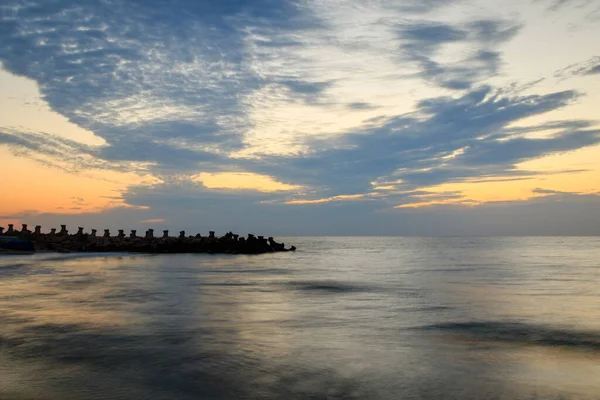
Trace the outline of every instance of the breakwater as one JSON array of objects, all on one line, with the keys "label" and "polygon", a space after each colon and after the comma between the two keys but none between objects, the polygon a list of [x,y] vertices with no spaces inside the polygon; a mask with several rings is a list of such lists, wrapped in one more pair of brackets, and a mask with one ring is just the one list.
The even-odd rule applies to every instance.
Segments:
[{"label": "breakwater", "polygon": [[77,252],[129,252],[152,253],[190,253],[259,254],[272,252],[295,251],[295,247],[286,248],[284,243],[278,243],[271,237],[257,236],[250,234],[245,237],[229,232],[222,236],[217,236],[214,231],[210,231],[208,236],[203,236],[199,234],[187,236],[185,231],[180,231],[177,237],[170,236],[168,230],[164,230],[160,237],[155,236],[153,229],[148,229],[143,236],[138,236],[137,231],[132,229],[128,236],[124,230],[118,230],[117,236],[112,236],[110,230],[106,229],[102,234],[98,234],[98,230],[92,229],[90,233],[84,232],[84,227],[79,227],[76,233],[70,234],[66,225],[62,225],[59,231],[53,228],[49,233],[42,233],[42,226],[35,226],[33,231],[29,230],[27,224],[23,224],[20,230],[15,229],[13,224],[9,224],[7,229],[0,227],[0,235],[19,237],[35,242],[35,251]]}]

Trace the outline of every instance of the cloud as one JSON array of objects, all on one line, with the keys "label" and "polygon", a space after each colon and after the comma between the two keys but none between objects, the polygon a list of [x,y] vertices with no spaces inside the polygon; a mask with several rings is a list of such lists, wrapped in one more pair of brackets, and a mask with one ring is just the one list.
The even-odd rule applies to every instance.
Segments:
[{"label": "cloud", "polygon": [[407,47],[427,46],[425,50],[431,52],[437,50],[438,47],[445,43],[458,42],[466,40],[468,36],[467,31],[446,24],[434,23],[414,23],[409,25],[401,27],[400,34],[402,39],[407,41],[410,43]]},{"label": "cloud", "polygon": [[388,7],[396,9],[404,13],[424,14],[441,9],[441,8],[448,7],[455,4],[459,2],[459,0],[409,0],[405,1],[390,1]]},{"label": "cloud", "polygon": [[36,159],[44,164],[71,172],[78,171],[83,171],[94,168],[126,171],[127,167],[117,164],[110,163],[98,157],[98,151],[96,147],[80,143],[75,141],[44,133],[23,133],[9,129],[4,129],[0,128],[0,145],[5,145],[12,149],[15,154],[30,154],[30,157]]},{"label": "cloud", "polygon": [[550,0],[551,2],[548,8],[549,11],[559,11],[563,8],[569,6],[576,8],[583,8],[593,3],[593,0]]},{"label": "cloud", "polygon": [[[457,25],[435,22],[423,22],[415,21],[404,23],[399,26],[399,37],[402,42],[402,53],[401,62],[410,61],[417,64],[421,71],[416,75],[447,89],[460,90],[468,89],[485,79],[498,74],[501,62],[501,55],[494,47],[510,40],[518,34],[523,25],[510,21],[491,19],[480,19]],[[470,55],[454,62],[445,62],[434,59],[447,44],[468,44]]]},{"label": "cloud", "polygon": [[[16,127],[0,127],[0,142],[16,154],[73,172],[97,169],[150,172],[163,183],[151,186],[131,186],[123,195],[128,205],[151,208],[137,211],[131,222],[162,219],[188,224],[187,218],[206,218],[218,224],[217,215],[226,216],[231,224],[270,224],[259,218],[281,218],[299,226],[305,222],[288,215],[292,209],[304,218],[318,218],[318,210],[337,209],[330,221],[360,212],[368,215],[400,205],[470,201],[458,193],[429,193],[426,187],[445,183],[532,179],[547,173],[521,170],[519,164],[544,156],[599,144],[598,123],[581,118],[519,125],[584,100],[577,90],[543,91],[539,80],[511,85],[497,78],[504,68],[503,47],[523,32],[524,24],[516,17],[507,20],[493,13],[478,17],[463,13],[459,1],[302,1],[248,0],[213,2],[186,0],[77,1],[5,0],[0,15],[0,60],[8,71],[35,81],[50,108],[103,139],[106,145],[92,146],[40,132],[27,132]],[[559,72],[560,77],[597,75],[599,63],[595,57]],[[559,168],[562,172],[580,168]]]},{"label": "cloud", "polygon": [[[0,56],[5,68],[14,74],[26,76],[38,82],[44,98],[54,110],[106,140],[108,144],[100,156],[108,160],[148,161],[151,157],[159,166],[175,163],[187,164],[192,157],[216,163],[214,155],[239,149],[243,146],[244,134],[253,123],[247,119],[243,96],[266,82],[243,62],[247,32],[253,29],[285,31],[313,28],[319,23],[308,10],[299,8],[295,2],[264,0],[209,3],[186,0],[166,1],[161,0],[116,2],[34,1],[25,3],[17,0],[4,1],[0,29],[1,39]],[[325,88],[326,84],[290,79],[282,83],[295,92],[307,96]],[[156,141],[166,137],[199,147],[205,150],[190,152],[186,146]]]},{"label": "cloud", "polygon": [[[585,29],[600,21],[600,4],[594,0],[546,0],[548,4],[547,11],[551,13],[557,13],[577,17],[577,22],[573,23],[570,28],[581,29]],[[543,0],[535,0],[538,1],[545,1]]]},{"label": "cloud", "polygon": [[395,185],[399,182],[409,188],[432,185],[474,177],[504,177],[524,173],[515,170],[515,164],[556,152],[572,150],[595,144],[600,142],[599,130],[591,128],[594,124],[587,121],[562,122],[529,127],[525,131],[542,131],[549,128],[559,130],[553,136],[541,139],[514,136],[517,131],[512,125],[523,119],[559,109],[578,99],[579,95],[573,91],[558,92],[545,95],[509,96],[496,92],[490,87],[482,87],[458,97],[440,97],[420,101],[416,111],[410,114],[380,119],[342,139],[343,146],[339,146],[339,140],[328,146],[321,143],[309,153],[300,157],[268,157],[267,163],[252,167],[283,180],[320,188],[321,198],[370,191],[373,181]]},{"label": "cloud", "polygon": [[565,68],[555,72],[554,76],[558,78],[563,80],[575,76],[590,76],[600,74],[600,56],[595,56],[583,62],[579,63],[572,64]]},{"label": "cloud", "polygon": [[553,4],[552,4],[549,6],[549,10],[553,11],[557,11],[560,8],[569,3],[571,3],[574,1],[572,0],[553,0]]},{"label": "cloud", "polygon": [[373,110],[379,108],[378,106],[370,104],[366,102],[352,102],[354,103],[350,103],[346,106],[351,110]]},{"label": "cloud", "polygon": [[469,22],[466,26],[471,40],[483,43],[492,44],[500,44],[508,41],[512,39],[520,32],[523,27],[522,24],[511,21],[492,19],[482,19]]},{"label": "cloud", "polygon": [[561,191],[552,190],[548,189],[536,188],[531,191],[536,194],[551,195],[576,195],[580,193],[578,193]]},{"label": "cloud", "polygon": [[600,62],[599,64],[592,67],[587,71],[584,73],[587,75],[593,75],[600,74]]},{"label": "cloud", "polygon": [[[177,10],[169,10],[149,39],[127,39],[134,33],[122,32],[119,23],[136,26],[136,37],[150,32],[150,26],[120,20],[121,16],[109,11],[107,22],[88,21],[91,10],[66,8],[62,12],[79,18],[64,19],[62,14],[51,13],[50,24],[54,21],[67,34],[52,51],[68,59],[74,50],[83,63],[90,55],[89,70],[85,63],[72,70],[71,79],[64,78],[54,65],[47,65],[42,75],[16,68],[23,57],[38,57],[40,62],[47,62],[45,53],[22,56],[9,46],[1,53],[15,72],[31,75],[43,84],[45,96],[53,106],[104,138],[109,145],[96,148],[63,141],[41,134],[34,136],[4,135],[0,140],[43,155],[57,156],[66,152],[81,154],[80,167],[122,165],[143,162],[159,176],[200,171],[218,173],[230,168],[275,177],[280,181],[311,187],[320,193],[311,200],[368,191],[375,180],[401,181],[410,186],[426,185],[479,176],[513,175],[516,163],[554,152],[571,150],[596,143],[595,131],[581,127],[565,127],[561,136],[541,140],[509,137],[515,134],[507,126],[522,119],[564,107],[579,97],[573,90],[540,96],[510,96],[488,86],[472,88],[474,84],[498,67],[500,54],[486,48],[508,41],[519,32],[520,25],[510,21],[481,19],[453,25],[429,22],[407,22],[399,27],[399,41],[410,59],[419,61],[424,69],[421,73],[449,88],[469,90],[459,97],[438,97],[419,101],[413,113],[383,118],[348,131],[332,140],[307,142],[308,151],[292,156],[266,156],[260,159],[231,158],[231,152],[244,148],[244,131],[253,125],[238,99],[265,82],[265,72],[244,68],[241,31],[252,25],[263,37],[273,29],[303,29],[311,25],[306,21],[287,28],[247,17],[258,11],[251,7],[244,11],[222,10],[225,14],[213,28],[222,36],[210,32],[206,44],[227,44],[226,53],[210,50],[191,54],[189,37],[208,28],[198,25],[198,9],[192,7],[193,20],[187,28],[179,27],[166,34],[165,27],[181,16]],[[313,81],[282,73],[268,83],[284,86],[296,96],[317,99],[333,86],[333,80]],[[442,65],[431,58],[446,44],[453,42],[475,46],[466,63]],[[22,17],[21,27],[11,28],[17,37],[30,23],[34,27],[44,9],[24,8],[17,13]],[[29,36],[22,38],[35,49],[52,38],[46,31],[40,31],[37,42],[30,42]],[[94,80],[95,74],[107,80],[101,88],[86,88],[83,78]],[[108,54],[77,48],[91,46],[88,40],[109,49]],[[174,46],[175,63],[159,50],[165,48],[165,40]],[[156,12],[134,2],[137,11],[153,20]],[[350,109],[375,110],[368,102],[350,102]],[[110,69],[96,72],[98,57],[106,58]],[[169,41],[180,36],[188,40],[185,47]],[[72,20],[83,26],[85,34],[68,25]],[[132,51],[113,51],[116,42]],[[69,36],[73,36],[73,51],[66,50]],[[244,26],[229,26],[231,17]],[[72,86],[78,75],[84,86]],[[54,99],[55,90],[67,95]],[[46,74],[59,74],[48,81]],[[69,98],[70,91],[81,98]],[[284,7],[277,12],[291,12]],[[159,44],[156,51],[148,47]],[[27,19],[28,12],[36,18]],[[448,159],[454,152],[462,152]]]},{"label": "cloud", "polygon": [[460,155],[456,157],[454,164],[462,166],[480,166],[503,165],[512,165],[548,154],[556,152],[564,152],[577,149],[596,144],[600,142],[600,130],[582,130],[573,132],[566,132],[557,137],[538,139],[529,139],[523,138],[511,139],[500,141],[493,139],[484,139],[472,144]]},{"label": "cloud", "polygon": [[323,95],[327,88],[331,87],[333,83],[332,81],[324,82],[312,82],[295,79],[281,80],[279,83],[288,89],[292,92],[297,96],[305,101],[309,102],[314,102],[318,100],[321,95]]}]

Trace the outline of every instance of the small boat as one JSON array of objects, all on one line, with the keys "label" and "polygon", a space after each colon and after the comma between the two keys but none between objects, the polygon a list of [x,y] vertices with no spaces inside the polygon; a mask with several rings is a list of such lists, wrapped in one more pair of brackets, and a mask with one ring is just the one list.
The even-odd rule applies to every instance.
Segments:
[{"label": "small boat", "polygon": [[35,253],[35,244],[33,241],[18,237],[10,236],[0,236],[0,254],[30,254]]}]

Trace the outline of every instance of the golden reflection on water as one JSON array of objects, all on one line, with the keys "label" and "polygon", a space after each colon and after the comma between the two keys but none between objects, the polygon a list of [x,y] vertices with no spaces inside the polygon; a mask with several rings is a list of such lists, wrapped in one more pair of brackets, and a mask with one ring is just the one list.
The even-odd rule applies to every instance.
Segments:
[{"label": "golden reflection on water", "polygon": [[522,384],[534,385],[540,388],[551,388],[560,390],[566,393],[572,393],[571,397],[584,396],[590,399],[596,398],[600,392],[600,354],[583,351],[574,351],[562,348],[543,347],[513,349],[510,353],[514,363],[515,372],[514,377]]},{"label": "golden reflection on water", "polygon": [[163,256],[68,256],[37,260],[33,258],[12,262],[0,259],[0,313],[5,323],[0,326],[0,398],[68,399],[65,395],[80,385],[86,390],[72,399],[161,398],[156,391],[165,390],[165,398],[197,399],[206,387],[226,394],[231,387],[261,398],[323,398],[328,393],[338,393],[331,398],[514,399],[598,398],[600,394],[600,344],[597,252],[588,244],[550,239],[407,239],[403,238],[345,239],[293,240],[309,251],[260,257],[175,255]]},{"label": "golden reflection on water", "polygon": [[[36,325],[45,324],[60,324],[87,327],[115,328],[126,325],[138,317],[133,306],[129,308],[126,303],[117,303],[109,298],[113,287],[124,287],[132,283],[126,272],[120,268],[136,258],[98,257],[85,257],[68,260],[41,262],[30,270],[30,274],[7,281],[0,279],[0,292],[5,294],[3,298],[4,308],[13,319],[19,319]],[[102,284],[110,281],[109,285]]]}]

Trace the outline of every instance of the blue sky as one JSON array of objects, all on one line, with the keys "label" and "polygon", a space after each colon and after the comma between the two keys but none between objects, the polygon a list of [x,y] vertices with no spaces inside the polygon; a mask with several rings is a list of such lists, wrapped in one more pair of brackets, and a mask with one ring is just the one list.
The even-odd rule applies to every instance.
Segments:
[{"label": "blue sky", "polygon": [[0,206],[0,221],[40,223],[48,228],[63,223],[99,228],[261,231],[281,235],[589,234],[600,234],[600,112],[600,54],[595,43],[600,39],[600,0],[487,0],[371,1],[328,0],[277,1],[115,0],[4,0],[0,6],[0,157],[0,168],[13,171],[6,184],[5,204]]}]

